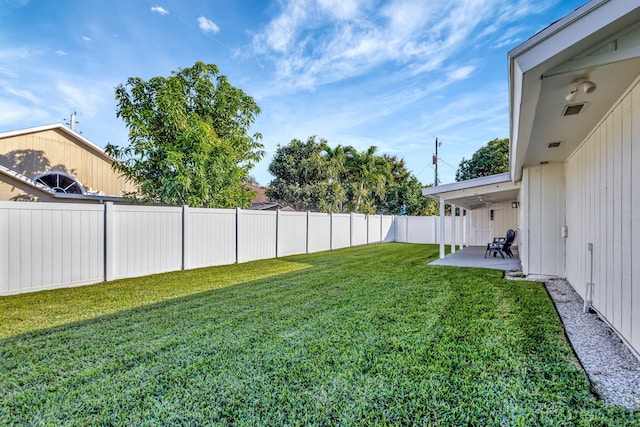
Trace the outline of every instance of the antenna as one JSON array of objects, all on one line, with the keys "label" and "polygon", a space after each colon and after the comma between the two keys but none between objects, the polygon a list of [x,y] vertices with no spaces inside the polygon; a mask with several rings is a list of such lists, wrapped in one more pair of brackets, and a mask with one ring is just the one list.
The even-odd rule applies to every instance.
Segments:
[{"label": "antenna", "polygon": [[75,130],[75,124],[79,124],[80,123],[76,120],[76,116],[77,114],[75,111],[71,114],[70,119],[68,122],[65,118],[64,121],[65,123],[71,130]]}]

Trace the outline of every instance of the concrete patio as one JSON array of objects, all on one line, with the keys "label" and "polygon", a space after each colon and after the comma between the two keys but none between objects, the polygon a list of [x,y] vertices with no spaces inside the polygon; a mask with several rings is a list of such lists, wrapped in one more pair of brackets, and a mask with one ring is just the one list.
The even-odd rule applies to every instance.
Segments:
[{"label": "concrete patio", "polygon": [[514,257],[510,259],[507,255],[503,260],[499,255],[495,257],[489,255],[484,259],[486,246],[470,246],[448,255],[444,258],[433,261],[429,265],[440,265],[466,267],[487,268],[508,271],[514,270],[521,271],[521,266],[517,247],[512,247]]}]

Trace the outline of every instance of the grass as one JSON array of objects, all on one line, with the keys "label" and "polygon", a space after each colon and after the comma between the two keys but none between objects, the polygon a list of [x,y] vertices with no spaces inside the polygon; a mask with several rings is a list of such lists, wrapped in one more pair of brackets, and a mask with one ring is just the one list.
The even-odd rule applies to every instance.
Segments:
[{"label": "grass", "polygon": [[437,256],[437,246],[388,244],[138,278],[82,287],[0,298],[0,425],[292,425],[582,425],[587,426],[640,425],[640,413],[604,406],[590,392],[588,383],[564,337],[560,322],[545,289],[539,283],[502,280],[500,271],[425,265],[427,260]]}]

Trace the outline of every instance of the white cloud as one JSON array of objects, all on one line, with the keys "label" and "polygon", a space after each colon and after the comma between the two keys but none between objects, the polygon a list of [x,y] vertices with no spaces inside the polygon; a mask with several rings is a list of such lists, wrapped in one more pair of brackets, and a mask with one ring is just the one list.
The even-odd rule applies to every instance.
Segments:
[{"label": "white cloud", "polygon": [[24,122],[22,123],[41,124],[50,119],[49,114],[40,108],[30,108],[14,100],[9,100],[0,98],[0,125],[5,125],[12,126],[16,123]]},{"label": "white cloud", "polygon": [[169,14],[169,11],[160,6],[152,6],[150,10],[155,13],[157,13],[161,15],[165,15]]},{"label": "white cloud", "polygon": [[337,19],[344,20],[351,19],[357,16],[359,10],[361,10],[361,3],[357,0],[318,0],[318,4],[322,11],[334,16]]},{"label": "white cloud", "polygon": [[34,95],[29,90],[25,90],[17,89],[12,86],[6,82],[0,82],[0,86],[5,92],[14,96],[28,101],[37,104],[41,102],[39,98]]},{"label": "white cloud", "polygon": [[85,35],[81,38],[85,41],[91,41],[91,37],[90,39],[89,37]]},{"label": "white cloud", "polygon": [[66,51],[62,50],[56,50],[55,53],[60,56],[66,56],[69,54]]},{"label": "white cloud", "polygon": [[554,0],[463,0],[456,2],[426,2],[422,0],[392,0],[382,7],[372,0],[282,0],[282,10],[253,39],[253,54],[259,56],[261,62],[268,60],[273,62],[277,84],[271,87],[271,91],[296,89],[313,90],[319,86],[363,75],[379,67],[391,65],[406,78],[432,72],[441,71],[454,81],[467,78],[476,68],[468,66],[449,71],[457,66],[454,62],[460,54],[480,44],[494,48],[512,43],[520,30],[505,30],[505,25],[522,18],[523,14],[539,13],[549,7]]},{"label": "white cloud", "polygon": [[198,19],[199,28],[205,32],[216,33],[220,31],[220,28],[212,21],[208,19],[201,15]]},{"label": "white cloud", "polygon": [[466,79],[475,71],[476,67],[471,65],[465,66],[458,67],[448,73],[447,77],[451,81],[461,80]]},{"label": "white cloud", "polygon": [[30,56],[29,50],[25,48],[13,48],[9,49],[0,49],[0,62],[4,62],[4,63],[21,59],[24,59]]},{"label": "white cloud", "polygon": [[104,99],[109,93],[104,90],[104,84],[96,82],[79,80],[72,85],[64,81],[59,81],[56,85],[56,95],[60,103],[61,109],[74,110],[89,115],[94,115],[97,108],[102,104]]}]

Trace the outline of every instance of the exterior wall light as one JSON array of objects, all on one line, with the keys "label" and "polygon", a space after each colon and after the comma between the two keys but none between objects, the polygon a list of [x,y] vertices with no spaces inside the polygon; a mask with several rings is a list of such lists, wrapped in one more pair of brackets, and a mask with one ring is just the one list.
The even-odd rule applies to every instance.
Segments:
[{"label": "exterior wall light", "polygon": [[589,94],[593,92],[597,87],[597,85],[586,77],[580,77],[582,78],[575,79],[572,83],[573,87],[571,91],[564,97],[567,102],[572,102],[580,91],[584,92],[585,94]]}]

